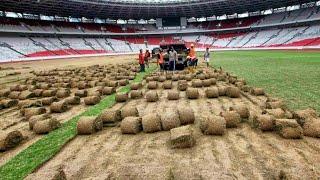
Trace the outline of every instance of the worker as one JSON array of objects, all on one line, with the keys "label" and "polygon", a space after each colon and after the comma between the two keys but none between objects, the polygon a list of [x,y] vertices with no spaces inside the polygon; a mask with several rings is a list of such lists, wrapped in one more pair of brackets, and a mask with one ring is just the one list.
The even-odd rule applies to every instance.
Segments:
[{"label": "worker", "polygon": [[171,47],[169,51],[169,69],[175,71],[175,66],[178,56],[177,58],[177,53],[173,47]]},{"label": "worker", "polygon": [[140,49],[139,58],[140,72],[145,72],[145,67],[144,56],[143,51],[144,50]]},{"label": "worker", "polygon": [[[156,54],[157,63],[156,61],[157,66],[161,65],[159,64],[160,56],[160,50],[161,50],[160,48]],[[159,68],[160,68],[160,67],[159,66]]]},{"label": "worker", "polygon": [[191,44],[189,55],[191,58],[195,58],[196,56],[195,47],[194,49],[194,44]]},{"label": "worker", "polygon": [[146,65],[148,69],[149,67],[149,61],[151,57],[151,55],[148,49],[147,49],[145,53],[144,59],[145,57],[144,62],[145,60],[145,65]]},{"label": "worker", "polygon": [[159,62],[160,71],[163,71],[164,69],[164,62],[163,55],[163,51],[161,48],[159,51],[159,57],[158,64]]},{"label": "worker", "polygon": [[196,56],[196,51],[194,45],[195,44],[191,44],[189,55],[191,61],[191,65],[194,67],[196,67],[198,62],[198,60]]},{"label": "worker", "polygon": [[204,60],[207,66],[208,67],[209,67],[210,59],[210,55],[209,48],[207,47],[205,52],[204,55]]}]

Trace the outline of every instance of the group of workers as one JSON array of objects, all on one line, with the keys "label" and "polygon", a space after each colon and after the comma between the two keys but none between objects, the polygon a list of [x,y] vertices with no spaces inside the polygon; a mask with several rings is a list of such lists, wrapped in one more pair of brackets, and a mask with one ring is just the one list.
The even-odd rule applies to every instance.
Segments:
[{"label": "group of workers", "polygon": [[[149,68],[149,60],[151,60],[151,54],[149,50],[147,49],[145,53],[144,54],[142,49],[140,49],[139,56],[139,62],[140,68],[140,72],[145,72],[145,67]],[[164,62],[163,55],[163,51],[164,50],[160,49],[158,54],[158,58],[157,63],[159,65],[160,69],[164,69]]]},{"label": "group of workers", "polygon": [[145,72],[145,67],[146,65],[149,69],[149,61],[151,58],[151,54],[149,50],[147,49],[145,53],[144,54],[142,49],[140,49],[139,58],[140,72]]},{"label": "group of workers", "polygon": [[[193,44],[191,44],[190,49],[188,52],[188,55],[184,63],[185,67],[197,67],[198,61],[195,48]],[[142,49],[140,49],[139,57],[140,71],[141,72],[145,72],[145,67],[146,65],[149,69],[149,62],[151,59],[151,54],[149,50],[147,50],[144,54]],[[178,54],[174,48],[170,47],[167,52],[167,53],[169,57],[169,70],[176,70],[176,63],[178,60]],[[163,71],[165,68],[164,60],[163,55],[164,57],[163,51],[164,50],[160,49],[158,54],[157,63],[160,67],[160,71]],[[207,65],[208,68],[210,60],[210,55],[209,48],[206,48],[206,50],[203,57],[204,61]]]}]

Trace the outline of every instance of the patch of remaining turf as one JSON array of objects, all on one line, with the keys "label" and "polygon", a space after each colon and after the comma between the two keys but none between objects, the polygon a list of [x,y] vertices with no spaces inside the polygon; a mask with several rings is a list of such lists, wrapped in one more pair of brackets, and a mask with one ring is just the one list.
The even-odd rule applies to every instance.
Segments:
[{"label": "patch of remaining turf", "polygon": [[319,113],[320,111],[320,85],[319,81],[320,73],[320,54],[317,52],[291,51],[269,51],[235,51],[213,52],[211,59],[211,66],[224,68],[226,71],[231,72],[241,77],[246,79],[251,86],[260,87],[265,88],[266,92],[275,97],[283,98],[291,109],[301,109],[309,107],[315,108]]},{"label": "patch of remaining turf", "polygon": [[[22,179],[32,172],[38,167],[47,161],[51,159],[54,155],[58,153],[62,147],[76,136],[76,126],[77,122],[81,116],[96,116],[100,114],[103,110],[112,106],[115,102],[115,94],[106,97],[98,104],[87,109],[86,111],[79,115],[74,117],[62,125],[62,127],[50,133],[39,140],[18,154],[7,162],[7,163],[0,167],[0,180],[9,179],[15,180]],[[134,82],[141,82],[146,74],[150,73],[155,70],[155,67],[151,67],[144,73],[139,73],[133,81]],[[129,85],[120,89],[121,92],[127,92],[130,90]]]}]

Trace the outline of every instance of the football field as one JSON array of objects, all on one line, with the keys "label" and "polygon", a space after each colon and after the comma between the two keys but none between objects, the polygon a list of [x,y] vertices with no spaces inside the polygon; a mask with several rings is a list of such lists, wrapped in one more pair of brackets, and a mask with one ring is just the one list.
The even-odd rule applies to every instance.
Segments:
[{"label": "football field", "polygon": [[211,65],[217,67],[221,67],[227,71],[233,73],[241,78],[245,78],[249,84],[252,86],[265,88],[265,91],[275,97],[283,98],[291,109],[301,109],[309,107],[315,108],[319,113],[320,109],[320,52],[292,51],[224,51],[222,52],[211,52]]}]

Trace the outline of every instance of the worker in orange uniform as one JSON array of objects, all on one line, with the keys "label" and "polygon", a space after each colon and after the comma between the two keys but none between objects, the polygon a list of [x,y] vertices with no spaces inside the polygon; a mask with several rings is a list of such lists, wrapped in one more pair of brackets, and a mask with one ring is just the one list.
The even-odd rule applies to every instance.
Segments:
[{"label": "worker in orange uniform", "polygon": [[145,72],[145,65],[144,62],[145,64],[144,59],[145,58],[144,55],[142,48],[141,50],[140,48],[139,58],[140,72]]},{"label": "worker in orange uniform", "polygon": [[198,60],[196,56],[196,51],[194,45],[195,44],[191,44],[189,55],[189,57],[191,62],[191,66],[196,67],[198,62]]},{"label": "worker in orange uniform", "polygon": [[160,67],[160,71],[163,71],[164,69],[164,62],[163,55],[163,51],[161,48],[159,51],[159,58],[158,62]]}]

